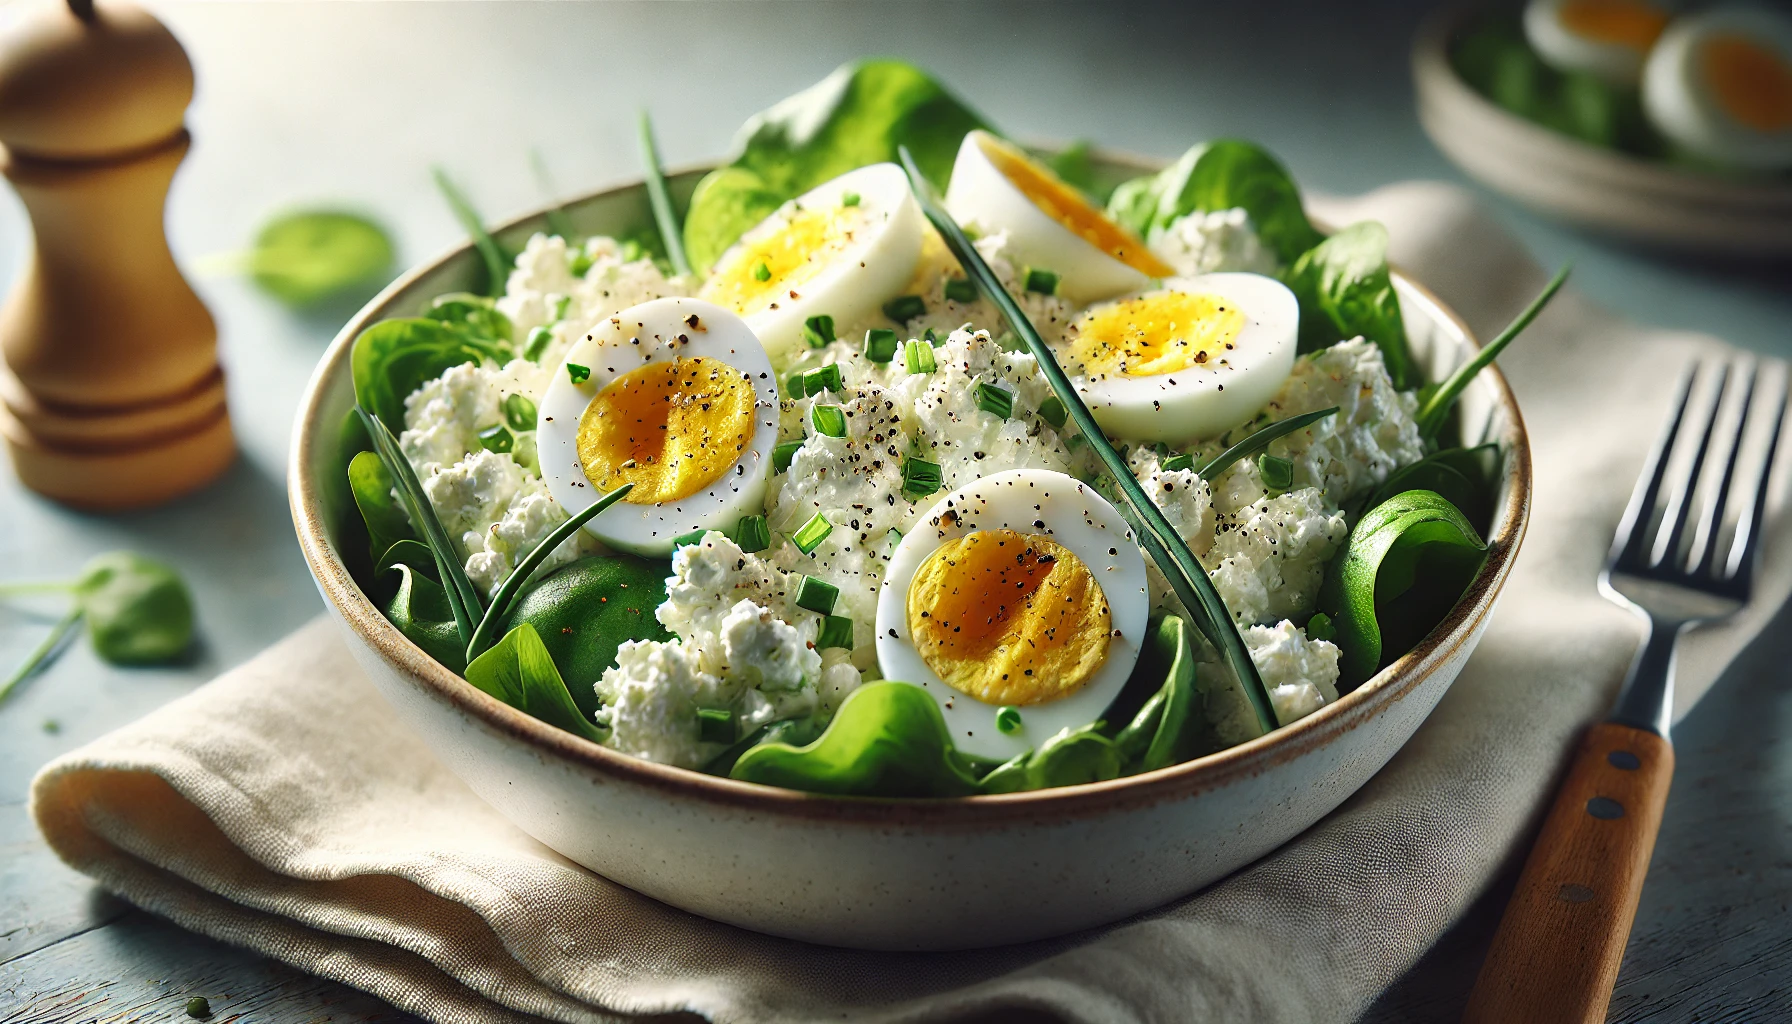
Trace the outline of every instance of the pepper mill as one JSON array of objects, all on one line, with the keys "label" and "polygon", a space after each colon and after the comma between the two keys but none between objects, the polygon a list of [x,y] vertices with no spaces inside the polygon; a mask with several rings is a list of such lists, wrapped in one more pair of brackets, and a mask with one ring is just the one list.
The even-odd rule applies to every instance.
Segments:
[{"label": "pepper mill", "polygon": [[28,259],[0,315],[0,427],[20,480],[37,492],[77,508],[112,511],[156,504],[199,488],[227,469],[235,455],[213,320],[174,263],[164,232],[164,206],[173,175],[191,145],[183,117],[194,92],[192,67],[175,37],[149,13],[131,3],[72,0],[33,12],[0,41],[0,168],[27,208],[35,237]]}]

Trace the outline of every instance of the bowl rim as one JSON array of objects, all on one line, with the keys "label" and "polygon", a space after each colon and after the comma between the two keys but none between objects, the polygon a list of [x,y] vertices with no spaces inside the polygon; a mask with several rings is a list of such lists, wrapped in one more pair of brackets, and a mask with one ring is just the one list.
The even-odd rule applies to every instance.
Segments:
[{"label": "bowl rim", "polygon": [[[289,502],[301,551],[331,609],[401,675],[432,698],[520,742],[618,782],[732,810],[880,825],[975,828],[1002,821],[1068,820],[1106,816],[1130,808],[1179,801],[1267,771],[1298,758],[1379,716],[1387,705],[1407,697],[1440,666],[1458,656],[1482,628],[1511,569],[1527,527],[1532,503],[1532,465],[1527,431],[1515,397],[1496,364],[1482,370],[1508,423],[1501,444],[1509,450],[1504,500],[1488,538],[1488,558],[1452,610],[1421,643],[1354,690],[1308,716],[1253,740],[1166,768],[1107,781],[1017,793],[943,798],[902,798],[825,795],[744,782],[629,756],[547,724],[486,694],[424,653],[392,625],[355,582],[327,535],[322,490],[311,475],[325,430],[324,397],[338,375],[348,372],[353,341],[397,295],[473,248],[468,239],[407,270],[366,303],[331,341],[307,384],[295,424],[288,462]],[[1397,282],[1477,351],[1482,344],[1467,324],[1436,295],[1395,267],[1389,268]],[[492,233],[511,232],[553,210],[642,187],[642,180],[631,177],[505,220]],[[1095,159],[1150,174],[1168,164],[1166,160],[1097,149]],[[709,169],[714,164],[695,164],[668,171],[668,179]]]}]

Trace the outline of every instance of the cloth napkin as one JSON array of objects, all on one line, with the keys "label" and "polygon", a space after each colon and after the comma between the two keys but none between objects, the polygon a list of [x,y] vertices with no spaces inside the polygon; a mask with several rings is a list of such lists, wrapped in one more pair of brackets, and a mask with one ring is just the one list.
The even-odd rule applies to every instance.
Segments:
[{"label": "cloth napkin", "polygon": [[[1567,290],[1502,360],[1531,428],[1536,466],[1535,508],[1522,554],[1479,651],[1424,727],[1371,783],[1302,837],[1206,891],[1124,923],[1058,940],[985,951],[922,955],[872,954],[811,946],[715,924],[649,900],[572,864],[523,834],[446,770],[371,688],[330,623],[320,620],[188,697],[48,765],[33,783],[33,814],[58,854],[114,893],[190,928],[373,993],[430,1021],[604,1021],[689,1012],[720,1022],[941,1021],[1038,1011],[1076,1022],[1351,1019],[1431,945],[1523,845],[1576,732],[1608,704],[1641,635],[1637,622],[1596,595],[1595,575],[1647,446],[1665,417],[1678,372],[1694,354],[1730,351],[1713,338],[1645,330],[1594,307]],[[1390,227],[1396,256],[1488,338],[1537,291],[1545,276],[1466,194],[1447,186],[1408,182],[1353,200],[1316,204],[1332,224],[1374,216]],[[1682,648],[1680,689],[1684,706],[1701,693],[1792,590],[1792,545],[1776,543],[1756,606],[1729,624],[1695,633]]]}]

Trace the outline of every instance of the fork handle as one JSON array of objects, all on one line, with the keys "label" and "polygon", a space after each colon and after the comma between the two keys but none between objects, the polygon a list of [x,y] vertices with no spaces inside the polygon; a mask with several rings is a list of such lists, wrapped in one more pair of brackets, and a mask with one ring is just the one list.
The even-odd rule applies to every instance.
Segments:
[{"label": "fork handle", "polygon": [[1592,726],[1583,737],[1508,904],[1463,1016],[1465,1024],[1604,1022],[1669,791],[1674,760],[1670,741],[1653,732],[1609,721]]}]

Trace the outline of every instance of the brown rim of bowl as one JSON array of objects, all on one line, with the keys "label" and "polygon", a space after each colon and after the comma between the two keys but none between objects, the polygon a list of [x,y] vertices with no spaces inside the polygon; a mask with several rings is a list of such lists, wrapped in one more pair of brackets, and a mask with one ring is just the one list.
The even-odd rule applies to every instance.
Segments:
[{"label": "brown rim of bowl", "polygon": [[[1159,770],[1103,782],[1019,793],[952,798],[891,798],[831,796],[748,783],[631,757],[551,726],[491,697],[425,654],[398,631],[360,590],[326,535],[321,494],[307,471],[318,453],[325,385],[347,369],[353,340],[372,320],[372,313],[415,282],[471,248],[469,240],[399,276],[356,314],[333,340],[308,383],[296,423],[289,464],[289,491],[296,532],[306,561],[335,612],[401,673],[423,687],[427,694],[524,743],[627,783],[743,810],[884,825],[978,825],[996,821],[1090,817],[1195,795],[1265,771],[1324,745],[1381,713],[1385,705],[1405,698],[1439,666],[1459,652],[1483,626],[1506,579],[1527,526],[1531,502],[1532,468],[1525,424],[1506,380],[1495,365],[1484,370],[1510,423],[1501,441],[1508,452],[1505,495],[1483,566],[1450,613],[1417,647],[1335,702],[1294,723],[1245,743]],[[1467,325],[1431,292],[1396,269],[1393,274],[1477,350],[1481,345]],[[641,186],[637,179],[509,219],[494,231],[498,234],[544,216],[548,209],[574,205],[607,193]],[[1098,158],[1151,173],[1165,161],[1103,151]],[[706,169],[696,165],[669,172],[669,176]]]}]

